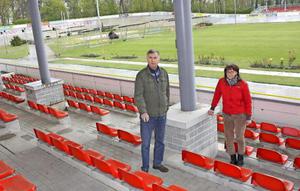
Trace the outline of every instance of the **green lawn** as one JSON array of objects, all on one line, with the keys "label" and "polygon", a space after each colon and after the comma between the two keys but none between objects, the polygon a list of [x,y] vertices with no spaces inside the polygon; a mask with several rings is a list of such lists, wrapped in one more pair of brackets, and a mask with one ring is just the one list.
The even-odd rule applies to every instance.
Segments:
[{"label": "green lawn", "polygon": [[[241,74],[242,78],[248,81],[264,83],[276,84],[294,86],[300,86],[300,81],[299,79],[300,78],[271,76],[263,75]],[[105,68],[113,68],[122,69],[133,70],[137,71],[141,69],[146,66],[136,65],[123,64],[113,63],[107,63],[91,62],[79,61],[61,60],[57,60],[51,63],[74,64],[87,65]],[[223,72],[209,71],[200,70],[196,70],[196,76],[201,77],[219,78],[223,76]],[[171,74],[177,74],[178,72],[177,68],[171,68],[165,67],[166,70]]]},{"label": "green lawn", "polygon": [[24,45],[15,47],[9,46],[7,46],[7,53],[6,50],[5,46],[0,46],[0,58],[15,59],[21,58],[27,56],[28,54],[28,52],[27,45]]},{"label": "green lawn", "polygon": [[[274,23],[252,24],[224,25],[217,25],[210,27],[194,29],[194,39],[195,61],[201,55],[212,55],[224,57],[226,62],[238,64],[241,68],[249,68],[251,61],[273,58],[272,64],[279,64],[280,58],[284,58],[284,64],[287,65],[288,53],[291,50],[295,51],[296,59],[293,65],[300,65],[300,22],[292,23]],[[145,61],[145,53],[148,49],[153,48],[160,50],[161,54],[161,58],[176,58],[175,39],[175,31],[168,31],[154,35],[150,35],[140,39],[133,39],[126,41],[117,40],[112,43],[106,43],[99,46],[88,46],[87,43],[83,43],[79,46],[67,48],[67,45],[76,42],[76,36],[68,39],[60,39],[59,45],[64,48],[58,49],[61,53],[61,57],[79,57],[83,54],[88,54],[92,53],[101,55],[100,59],[111,59],[114,55],[125,56],[135,55],[139,57],[132,60],[139,61]],[[53,40],[50,46],[56,51],[58,51],[57,41]],[[95,41],[91,41],[91,44],[95,44]],[[300,70],[296,70],[295,72],[300,72]]]}]

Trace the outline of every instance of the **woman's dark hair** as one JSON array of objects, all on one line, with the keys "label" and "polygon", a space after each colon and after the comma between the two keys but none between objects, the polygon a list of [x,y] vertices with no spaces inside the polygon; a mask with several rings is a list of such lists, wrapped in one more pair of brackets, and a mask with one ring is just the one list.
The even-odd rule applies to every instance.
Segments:
[{"label": "woman's dark hair", "polygon": [[233,70],[237,72],[237,78],[239,82],[241,79],[239,72],[239,67],[238,66],[234,64],[229,64],[231,65],[227,65],[224,69],[224,78],[226,79],[227,78],[227,74],[226,74],[228,70]]}]

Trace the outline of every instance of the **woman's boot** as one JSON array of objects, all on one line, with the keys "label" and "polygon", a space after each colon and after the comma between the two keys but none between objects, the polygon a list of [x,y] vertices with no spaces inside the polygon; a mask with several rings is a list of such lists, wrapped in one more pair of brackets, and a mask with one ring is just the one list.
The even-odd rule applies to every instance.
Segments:
[{"label": "woman's boot", "polygon": [[239,166],[243,166],[244,164],[244,156],[239,154],[238,155],[238,160],[236,164]]},{"label": "woman's boot", "polygon": [[230,163],[236,165],[237,163],[236,154],[232,154],[234,155],[230,155],[231,159]]}]

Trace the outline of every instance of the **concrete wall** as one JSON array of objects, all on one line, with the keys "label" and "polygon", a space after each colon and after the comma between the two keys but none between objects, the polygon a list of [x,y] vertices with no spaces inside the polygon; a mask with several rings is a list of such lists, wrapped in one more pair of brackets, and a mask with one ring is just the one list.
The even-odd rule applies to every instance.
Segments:
[{"label": "concrete wall", "polygon": [[[300,129],[300,102],[287,101],[268,97],[260,96],[253,96],[253,117],[256,121],[260,122],[262,121],[275,123],[282,126],[291,126],[296,127]],[[128,96],[133,96],[134,88],[134,81],[132,80],[102,76],[88,75],[86,74],[74,73],[66,71],[51,70],[51,77],[62,79],[67,83],[71,84],[75,86],[80,86],[97,89]],[[0,70],[18,73],[34,77],[39,78],[39,72],[37,68],[30,67],[26,66],[19,66],[8,64],[4,64],[0,63]],[[197,89],[197,96],[198,102],[203,103],[210,104],[213,94],[212,90]],[[175,85],[171,87],[171,102],[174,103],[179,102],[179,87]]]}]

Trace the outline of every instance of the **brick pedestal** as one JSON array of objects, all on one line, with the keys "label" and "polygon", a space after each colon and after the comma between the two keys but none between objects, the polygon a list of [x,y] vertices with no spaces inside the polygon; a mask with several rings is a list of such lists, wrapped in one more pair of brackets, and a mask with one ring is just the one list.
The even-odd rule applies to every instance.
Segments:
[{"label": "brick pedestal", "polygon": [[216,156],[218,150],[216,121],[215,117],[208,116],[207,112],[210,106],[206,104],[201,104],[197,106],[199,108],[195,111],[189,112],[184,112],[180,110],[180,102],[170,107],[167,118],[167,124],[165,142],[166,148],[180,152],[184,149],[212,157]]}]

